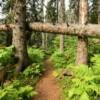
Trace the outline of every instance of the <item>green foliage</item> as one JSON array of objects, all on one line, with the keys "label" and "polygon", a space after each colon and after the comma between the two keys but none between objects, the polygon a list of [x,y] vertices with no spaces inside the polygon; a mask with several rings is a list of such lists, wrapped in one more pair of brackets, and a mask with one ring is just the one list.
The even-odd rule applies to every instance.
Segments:
[{"label": "green foliage", "polygon": [[29,59],[30,57],[31,62],[38,63],[42,62],[43,61],[45,56],[44,52],[40,49],[39,49],[32,47],[28,49]]},{"label": "green foliage", "polygon": [[55,52],[52,56],[52,60],[55,67],[58,68],[64,68],[66,66],[67,62],[66,56],[65,55],[58,52]]},{"label": "green foliage", "polygon": [[53,46],[52,44],[52,50],[53,52],[57,50],[59,47],[60,40],[59,36],[56,36],[52,42]]},{"label": "green foliage", "polygon": [[[13,80],[13,81],[9,83],[5,83],[4,82],[3,87],[4,88],[0,87],[0,100],[31,100],[34,95],[36,95],[36,93],[33,89],[33,87],[34,87],[36,83],[39,78],[39,77],[42,73],[44,69],[42,64],[45,56],[44,52],[42,50],[38,49],[31,47],[33,48],[29,48],[28,51],[30,59],[33,64],[27,67],[24,71],[20,73],[16,80]],[[7,65],[8,66],[10,64],[14,63],[13,48],[15,47],[11,46],[9,47],[8,47],[0,49],[0,67],[3,67]],[[12,75],[14,70],[11,73]],[[10,69],[9,69],[10,71],[12,70]]]},{"label": "green foliage", "polygon": [[58,53],[59,41],[60,43],[59,38],[60,37],[56,37],[53,42],[54,44],[54,49],[53,47],[54,51],[54,52],[52,56],[53,62],[55,66],[55,67],[59,68],[57,67],[61,68],[62,66],[63,68],[67,66],[67,64],[74,64],[75,63],[76,53],[76,46],[77,48],[76,44],[77,40],[75,37],[71,38],[67,36],[68,37],[64,36],[66,37],[64,41],[65,47],[64,52],[62,55],[59,51]]},{"label": "green foliage", "polygon": [[36,76],[40,76],[43,71],[43,66],[40,64],[32,64],[34,65],[30,65],[27,69],[25,69],[23,73],[25,76],[25,77],[29,77],[29,76],[33,77]]},{"label": "green foliage", "polygon": [[6,37],[5,32],[0,32],[0,44],[5,44],[6,41]]},{"label": "green foliage", "polygon": [[91,56],[92,58],[95,54],[96,55],[100,53],[100,46],[99,39],[89,39],[89,47],[88,45],[89,49],[88,52],[89,50],[89,61],[90,65],[92,63],[91,60]]},{"label": "green foliage", "polygon": [[[68,64],[74,63],[73,64],[75,63],[76,54],[76,50],[77,44],[76,46],[77,41],[78,40],[74,37],[65,36],[64,39],[64,54],[63,54],[66,58],[67,65]],[[58,51],[59,47],[60,39],[61,38],[57,37],[53,40],[53,44],[52,51],[55,53],[52,55],[56,55],[54,54]],[[52,59],[54,60],[57,58]],[[63,58],[62,57],[62,59],[63,59]]]},{"label": "green foliage", "polygon": [[93,55],[95,56],[91,58],[91,61],[93,65],[92,64],[92,68],[95,74],[100,75],[100,54],[96,55]]},{"label": "green foliage", "polygon": [[77,48],[77,38],[75,37],[70,37],[66,36],[65,41],[65,55],[67,58],[67,64],[75,64],[76,54],[77,50],[76,52]]},{"label": "green foliage", "polygon": [[39,79],[39,78],[43,72],[44,70],[44,68],[42,64],[39,64],[35,63],[31,65],[30,65],[21,73],[20,74],[18,78],[18,81],[19,79],[21,83],[22,81],[22,83],[30,85],[34,87]]},{"label": "green foliage", "polygon": [[85,65],[76,66],[68,67],[69,70],[72,71],[73,75],[71,77],[67,76],[60,80],[61,82],[62,80],[61,85],[62,86],[64,87],[63,94],[64,92],[63,96],[64,96],[71,100],[99,100],[100,98],[100,73],[99,75],[100,71],[100,55],[95,55],[92,59],[93,65],[90,67],[89,67]]},{"label": "green foliage", "polygon": [[10,47],[6,47],[2,49],[0,49],[0,63],[3,67],[4,66],[8,64],[10,64],[14,62],[13,49],[15,47],[11,46]]},{"label": "green foliage", "polygon": [[22,84],[19,80],[15,80],[11,83],[7,83],[3,85],[5,86],[2,88],[0,88],[0,100],[30,100],[35,94],[36,96],[36,92],[32,90],[34,89],[29,85],[26,85],[26,86]]},{"label": "green foliage", "polygon": [[[14,63],[14,59],[13,50],[14,46],[9,46],[11,47],[5,47],[0,49],[0,65],[3,66],[7,66],[5,65],[10,64]],[[43,51],[41,49],[37,49],[32,47],[28,49],[29,57],[32,63],[34,62],[35,63],[41,63],[44,59],[45,55]]]}]

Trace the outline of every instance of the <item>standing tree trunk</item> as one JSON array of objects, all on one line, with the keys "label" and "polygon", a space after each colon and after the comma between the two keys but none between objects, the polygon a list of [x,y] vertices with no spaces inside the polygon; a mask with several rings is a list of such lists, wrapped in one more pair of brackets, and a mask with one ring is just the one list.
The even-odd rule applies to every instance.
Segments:
[{"label": "standing tree trunk", "polygon": [[[100,24],[100,0],[95,0],[96,4],[96,8],[95,6],[96,9],[97,15],[97,23]],[[100,39],[96,39],[96,40],[99,44],[100,40]]]},{"label": "standing tree trunk", "polygon": [[[60,0],[60,6],[59,19],[59,23],[64,23],[65,21],[65,0]],[[60,53],[63,53],[64,51],[64,35],[60,35]]]},{"label": "standing tree trunk", "polygon": [[[45,35],[42,31],[42,48],[45,49]],[[44,0],[41,0],[42,8],[42,14],[43,18],[42,20],[44,23],[44,7],[43,3],[44,5]]]},{"label": "standing tree trunk", "polygon": [[14,4],[14,22],[16,25],[14,29],[13,27],[13,44],[15,47],[15,57],[16,57],[18,61],[17,63],[18,63],[16,67],[16,73],[18,73],[23,70],[25,69],[25,68],[29,63],[28,55],[27,50],[26,35],[26,29],[25,31],[26,27],[26,0],[16,0]]},{"label": "standing tree trunk", "polygon": [[95,1],[97,2],[97,12],[98,20],[98,24],[100,24],[100,0]]},{"label": "standing tree trunk", "polygon": [[[87,64],[88,62],[88,41],[87,37],[83,36],[79,36],[78,39],[77,52],[76,64],[78,65],[83,64]],[[83,25],[85,25],[87,23],[88,19],[88,0],[80,0],[80,4],[79,7],[80,5],[79,12],[79,23]]]},{"label": "standing tree trunk", "polygon": [[[42,47],[45,51],[47,48],[47,38],[48,34],[44,34],[42,31]],[[45,13],[46,9],[44,5],[45,4],[45,0],[43,0],[41,1],[42,5],[42,13],[43,19],[42,20],[44,24],[46,22]]]},{"label": "standing tree trunk", "polygon": [[56,23],[58,23],[59,18],[58,14],[59,10],[59,0],[56,0],[55,7],[56,5],[57,17]]}]

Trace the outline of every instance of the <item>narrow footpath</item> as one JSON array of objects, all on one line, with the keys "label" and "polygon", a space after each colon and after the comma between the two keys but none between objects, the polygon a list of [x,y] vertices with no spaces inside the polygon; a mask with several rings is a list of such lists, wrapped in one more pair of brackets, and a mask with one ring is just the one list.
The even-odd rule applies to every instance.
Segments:
[{"label": "narrow footpath", "polygon": [[43,75],[40,79],[41,80],[37,83],[36,87],[36,91],[38,92],[38,95],[33,98],[33,100],[60,100],[60,90],[55,78],[52,74],[53,72],[53,66],[50,60],[51,59],[47,59],[46,61],[45,59],[44,66],[46,69],[46,70]]}]

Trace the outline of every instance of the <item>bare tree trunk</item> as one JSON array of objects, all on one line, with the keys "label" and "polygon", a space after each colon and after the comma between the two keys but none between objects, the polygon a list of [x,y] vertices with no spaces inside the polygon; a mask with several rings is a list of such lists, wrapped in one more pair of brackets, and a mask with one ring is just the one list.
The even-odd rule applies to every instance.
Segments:
[{"label": "bare tree trunk", "polygon": [[42,48],[45,49],[45,35],[46,34],[42,33]]},{"label": "bare tree trunk", "polygon": [[[45,35],[42,31],[42,48],[45,49]],[[44,5],[44,0],[41,1],[42,5],[42,14],[43,18],[42,20],[44,23],[44,7],[43,3]]]},{"label": "bare tree trunk", "polygon": [[[100,0],[96,0],[95,3],[96,1],[96,6],[97,18],[97,23],[100,24]],[[100,39],[96,39],[96,40],[99,44],[100,40]]]},{"label": "bare tree trunk", "polygon": [[[42,31],[42,47],[45,51],[47,48],[47,35],[49,34],[44,34]],[[45,1],[46,0],[42,0],[42,10],[43,20],[43,24],[46,20],[45,19],[45,13],[46,9],[44,5]]]},{"label": "bare tree trunk", "polygon": [[98,20],[98,24],[100,24],[100,0],[97,0],[97,10]]},{"label": "bare tree trunk", "polygon": [[[29,23],[29,25],[30,29],[34,31],[47,33],[49,34],[53,34],[51,33],[56,34],[60,34],[74,36],[81,36],[79,35],[95,38],[100,38],[100,25],[96,24],[89,24],[82,26],[84,25],[78,24],[74,24],[66,25],[66,23],[53,25],[54,24],[48,23],[44,23],[36,22],[38,23],[33,22],[35,23]],[[5,31],[9,30],[14,29],[16,25],[12,24],[4,25],[6,24],[1,24],[0,27],[0,31]]]},{"label": "bare tree trunk", "polygon": [[[64,23],[65,21],[65,0],[60,0],[60,8],[59,19],[59,23]],[[63,53],[64,51],[64,35],[60,35],[60,53]]]},{"label": "bare tree trunk", "polygon": [[[34,30],[32,31],[43,32],[51,34],[53,33],[56,34],[61,34],[65,35],[78,36],[85,36],[89,37],[100,38],[100,25],[94,24],[89,24],[82,26],[84,25],[78,24],[74,24],[66,25],[66,23],[64,24],[65,23],[61,24],[58,24],[54,25],[50,23],[30,23],[29,25],[30,29]],[[6,29],[7,30],[5,26],[6,25],[0,25],[1,26],[0,29],[1,31],[3,26],[3,30]]]},{"label": "bare tree trunk", "polygon": [[64,53],[64,35],[60,35],[60,53]]},{"label": "bare tree trunk", "polygon": [[16,68],[16,72],[18,73],[23,70],[25,69],[25,68],[29,63],[28,55],[27,50],[26,35],[26,29],[25,31],[26,27],[26,1],[24,0],[16,0],[14,4],[14,13],[15,11],[14,16],[14,21],[16,25],[13,29],[13,44],[15,47],[15,57],[17,58],[18,62],[18,66]]},{"label": "bare tree trunk", "polygon": [[[87,64],[88,62],[88,41],[87,37],[83,36],[79,36],[78,39],[77,52],[76,64],[78,65],[83,64]],[[88,19],[88,0],[80,0],[80,4],[79,7],[80,5],[79,12],[79,20],[80,24],[84,25],[85,24],[87,23]]]},{"label": "bare tree trunk", "polygon": [[57,11],[57,22],[55,23],[58,23],[58,18],[59,18],[58,14],[59,10],[59,0],[56,0],[56,6],[55,4]]}]

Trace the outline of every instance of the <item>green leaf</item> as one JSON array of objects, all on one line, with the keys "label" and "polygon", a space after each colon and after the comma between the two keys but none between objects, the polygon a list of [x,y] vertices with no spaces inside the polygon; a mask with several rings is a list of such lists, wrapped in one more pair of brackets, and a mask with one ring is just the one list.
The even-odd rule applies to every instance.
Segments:
[{"label": "green leaf", "polygon": [[88,94],[85,92],[84,91],[79,100],[90,100]]}]

